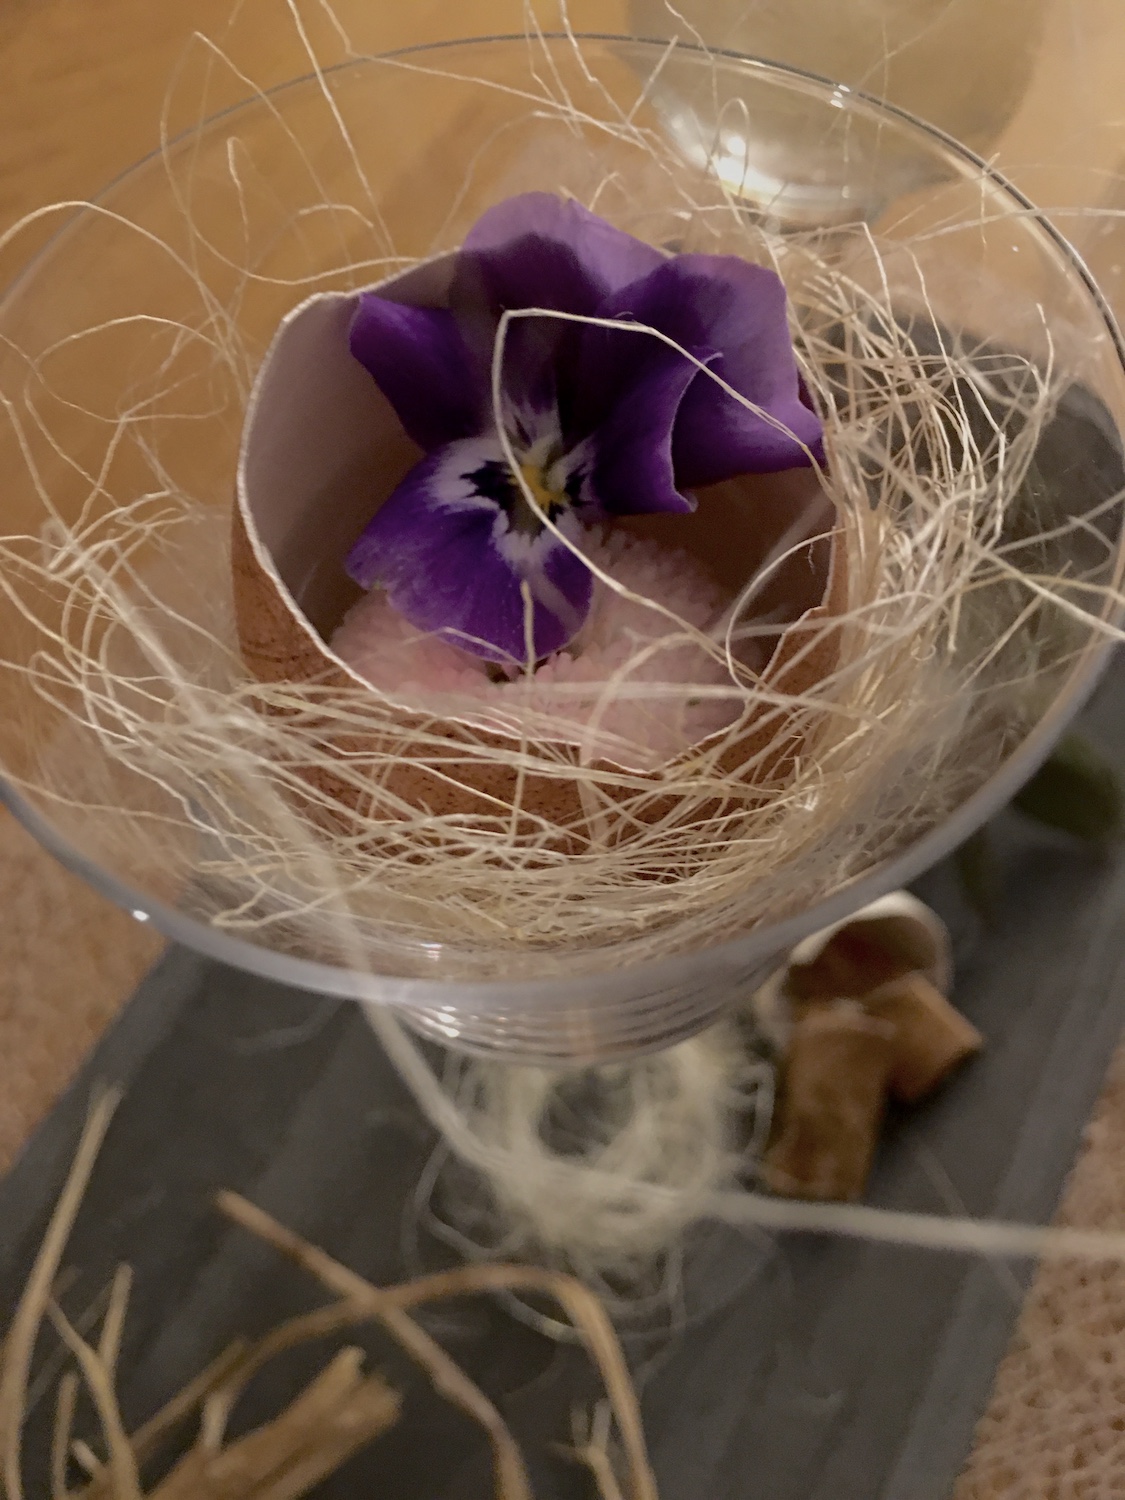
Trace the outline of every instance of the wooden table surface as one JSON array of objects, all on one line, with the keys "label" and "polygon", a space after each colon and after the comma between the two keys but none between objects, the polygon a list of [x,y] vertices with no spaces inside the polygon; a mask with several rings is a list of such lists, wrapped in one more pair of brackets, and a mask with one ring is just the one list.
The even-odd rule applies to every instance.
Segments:
[{"label": "wooden table surface", "polygon": [[[158,143],[164,106],[174,129],[192,92],[184,83],[208,55],[193,33],[210,35],[255,85],[266,86],[308,70],[307,42],[326,62],[342,55],[342,36],[314,0],[175,0],[4,0],[0,14],[0,287],[10,279],[49,233],[52,219],[33,222],[8,242],[2,236],[23,217],[53,200],[83,199]],[[156,936],[57,868],[4,813],[0,819],[0,1171],[10,1160],[159,951]],[[1125,312],[1125,231],[1116,215],[1125,210],[1125,0],[1048,0],[1046,21],[1024,102],[996,149],[998,160],[1036,200],[1052,209]],[[523,30],[524,6],[514,0],[337,0],[338,17],[356,51],[367,52],[447,37]],[[1100,1182],[1125,1149],[1122,1064],[1105,1102],[1092,1153]],[[625,30],[627,0],[574,0],[569,15],[576,29]],[[1020,1388],[1025,1339],[1000,1391]],[[1105,1208],[1107,1199],[1089,1191],[1089,1153],[1074,1188]],[[1002,1493],[969,1474],[963,1496]],[[228,73],[222,85],[230,99],[248,91],[245,82]],[[547,30],[560,19],[552,5],[542,0],[536,8]],[[1009,1402],[990,1415],[991,1429],[1011,1418]],[[1125,1418],[1123,1399],[1104,1419]],[[179,90],[169,87],[176,67],[181,67]],[[788,0],[795,17],[801,0]]]}]

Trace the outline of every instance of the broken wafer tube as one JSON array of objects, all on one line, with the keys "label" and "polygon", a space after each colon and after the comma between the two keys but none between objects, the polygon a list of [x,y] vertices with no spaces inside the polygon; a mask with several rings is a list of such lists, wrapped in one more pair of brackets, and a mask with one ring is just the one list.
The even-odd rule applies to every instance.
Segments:
[{"label": "broken wafer tube", "polygon": [[763,1181],[774,1191],[789,1196],[849,1200],[860,1196],[867,1180],[888,1098],[909,1105],[927,1096],[960,1063],[980,1049],[984,1038],[945,996],[953,975],[947,928],[929,908],[906,892],[896,892],[802,942],[756,997],[757,1011],[785,1057],[775,1134],[762,1165]]}]

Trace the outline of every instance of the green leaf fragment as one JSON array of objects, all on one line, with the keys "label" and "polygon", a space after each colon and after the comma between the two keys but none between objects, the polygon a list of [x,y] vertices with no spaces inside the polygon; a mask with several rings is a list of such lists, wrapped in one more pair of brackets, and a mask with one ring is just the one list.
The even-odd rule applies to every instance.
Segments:
[{"label": "green leaf fragment", "polygon": [[1001,878],[994,848],[987,825],[980,828],[953,852],[953,861],[964,897],[977,916],[990,926],[994,918],[1001,891]]},{"label": "green leaf fragment", "polygon": [[1019,812],[1039,823],[1062,831],[1089,843],[1106,845],[1120,837],[1125,827],[1125,801],[1119,776],[1106,757],[1081,735],[1069,735],[1062,741],[1048,761],[1015,797],[1012,804]]}]

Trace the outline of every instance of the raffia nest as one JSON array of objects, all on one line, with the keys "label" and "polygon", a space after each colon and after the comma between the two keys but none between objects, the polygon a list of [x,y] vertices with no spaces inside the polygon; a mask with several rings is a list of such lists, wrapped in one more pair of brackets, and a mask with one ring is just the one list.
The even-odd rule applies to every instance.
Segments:
[{"label": "raffia nest", "polygon": [[[942,323],[931,302],[931,273],[910,242],[857,236],[845,257],[813,236],[783,238],[723,210],[684,212],[683,244],[770,264],[786,283],[797,366],[825,427],[826,468],[741,480],[700,493],[697,514],[620,522],[694,556],[733,600],[714,628],[697,629],[647,600],[668,640],[688,642],[723,679],[632,683],[628,665],[603,687],[614,701],[640,690],[671,712],[710,693],[735,703],[728,726],[663,759],[639,738],[580,729],[563,693],[545,706],[511,682],[487,700],[419,689],[377,690],[350,670],[328,642],[356,596],[340,564],[365,520],[418,456],[343,337],[354,291],[321,291],[286,315],[265,359],[176,323],[155,345],[145,323],[101,332],[130,340],[144,415],[113,424],[104,468],[126,455],[133,467],[103,483],[100,453],[57,479],[66,503],[28,477],[25,530],[0,542],[13,711],[3,756],[9,776],[81,852],[198,920],[264,947],[361,971],[465,981],[600,975],[699,950],[809,911],[931,832],[993,776],[1115,628],[1120,570],[1121,454],[1110,411],[1082,387],[1088,351],[1030,337],[1026,297],[981,285],[1012,325],[1004,344]],[[75,422],[65,381],[40,359],[11,390],[16,466],[55,406]],[[380,284],[403,298],[441,300],[450,259],[439,257]],[[92,336],[65,348],[100,389],[104,345]],[[234,521],[217,497],[230,494],[231,454],[210,440],[243,433]]]},{"label": "raffia nest", "polygon": [[[486,819],[512,811],[517,835],[539,836],[545,846],[575,852],[600,839],[594,824],[607,809],[627,809],[600,838],[613,845],[659,822],[674,824],[688,802],[692,821],[722,819],[732,806],[758,800],[785,777],[813,728],[777,700],[800,700],[834,668],[839,655],[838,631],[824,626],[846,608],[846,571],[832,497],[812,468],[746,478],[702,492],[695,516],[632,519],[627,529],[684,550],[735,597],[755,579],[752,614],[775,623],[758,649],[765,666],[754,676],[731,657],[731,685],[740,695],[759,690],[743,707],[733,731],[715,731],[653,772],[643,743],[599,747],[597,730],[584,734],[561,713],[556,721],[468,702],[458,711],[406,691],[401,699],[377,694],[327,643],[359,593],[344,572],[344,557],[366,522],[420,455],[381,392],[348,352],[347,331],[356,296],[324,293],[303,303],[285,319],[259,374],[251,400],[239,471],[232,554],[236,619],[243,657],[250,671],[265,684],[313,684],[325,694],[323,755],[301,772],[334,809],[385,819],[394,807],[441,819]],[[442,257],[378,284],[380,293],[410,305],[445,306],[453,257]],[[339,762],[374,764],[377,789],[340,774]],[[331,724],[333,701],[350,703],[349,726]],[[697,771],[711,790],[703,808],[691,792]],[[353,728],[367,706],[373,723]],[[798,515],[801,534],[786,543]],[[628,678],[606,690],[628,692]]]}]

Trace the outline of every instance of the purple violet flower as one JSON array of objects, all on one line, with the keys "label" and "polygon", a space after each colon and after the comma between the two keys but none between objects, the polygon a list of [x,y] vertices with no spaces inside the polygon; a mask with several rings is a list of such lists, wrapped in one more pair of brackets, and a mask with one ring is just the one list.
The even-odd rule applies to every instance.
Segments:
[{"label": "purple violet flower", "polygon": [[575,203],[541,192],[508,199],[483,215],[457,254],[448,307],[413,308],[371,291],[360,295],[349,342],[425,455],[379,509],[348,556],[347,571],[362,587],[384,586],[392,605],[417,628],[437,632],[476,655],[512,666],[528,660],[523,582],[531,593],[534,660],[553,654],[576,636],[590,608],[594,578],[585,563],[540,521],[509,465],[494,422],[491,370],[495,337],[503,311],[534,308],[649,327],[668,337],[769,415],[751,413],[679,351],[651,334],[542,316],[511,319],[507,327],[502,372],[502,422],[521,475],[542,510],[567,539],[580,544],[585,525],[618,515],[694,509],[690,489],[738,476],[804,466],[821,453],[822,425],[805,401],[788,330],[784,285],[772,271],[731,256],[664,253],[617,229]]}]

